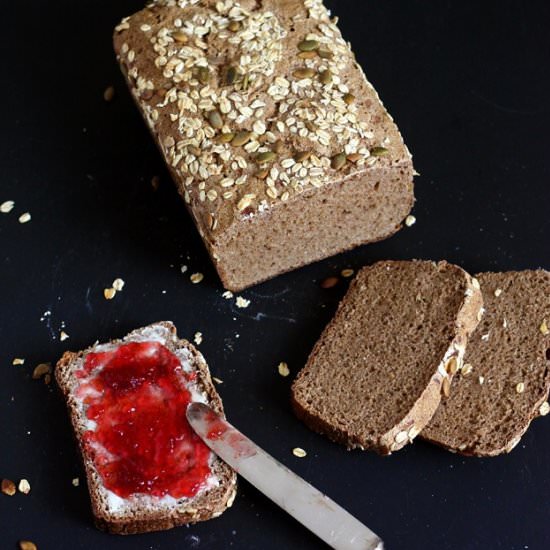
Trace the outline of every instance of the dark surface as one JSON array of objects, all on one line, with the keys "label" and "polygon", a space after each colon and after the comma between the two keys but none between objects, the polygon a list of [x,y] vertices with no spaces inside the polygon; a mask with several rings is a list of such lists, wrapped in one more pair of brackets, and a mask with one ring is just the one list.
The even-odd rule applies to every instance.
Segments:
[{"label": "dark surface", "polygon": [[[345,290],[345,284],[323,291],[317,282],[341,269],[389,258],[445,258],[473,271],[550,267],[549,110],[550,8],[546,1],[330,2],[367,73],[400,126],[422,176],[417,179],[416,225],[387,240],[291,273],[243,293],[253,304],[241,311],[221,297],[222,288],[179,198],[168,180],[159,155],[125,88],[111,51],[110,32],[120,18],[142,7],[141,0],[3,2],[1,40],[3,61],[0,201],[16,200],[14,212],[0,215],[1,382],[0,387],[0,477],[28,478],[33,488],[29,496],[0,497],[1,548],[13,548],[21,537],[36,541],[40,549],[317,548],[318,541],[243,481],[234,507],[216,521],[163,533],[119,539],[93,529],[85,483],[74,489],[71,479],[82,474],[64,405],[55,390],[29,378],[35,363],[56,360],[66,348],[79,349],[96,341],[120,336],[138,326],[160,319],[173,319],[183,337],[204,332],[203,350],[214,374],[225,382],[219,387],[230,419],[272,454],[343,505],[383,537],[389,549],[545,549],[550,542],[550,419],[537,420],[512,455],[489,459],[467,459],[419,442],[388,458],[360,452],[350,453],[307,430],[291,414],[288,398],[290,380],[278,376],[276,366],[283,359],[296,374]],[[109,303],[101,294],[117,275],[127,281],[125,290]],[[110,105],[102,100],[103,89],[113,82],[118,96]],[[188,274],[199,270],[206,274],[201,285],[190,285]],[[308,450],[308,457],[298,460],[290,452],[296,445]],[[22,212],[31,211],[33,221],[23,226],[16,221]],[[149,179],[160,173],[162,187],[154,194]],[[61,343],[57,337],[64,321],[70,339]],[[13,357],[25,357],[25,366],[11,366]],[[188,264],[190,271],[182,276],[179,265]],[[53,312],[47,321],[39,320],[46,310]]]}]

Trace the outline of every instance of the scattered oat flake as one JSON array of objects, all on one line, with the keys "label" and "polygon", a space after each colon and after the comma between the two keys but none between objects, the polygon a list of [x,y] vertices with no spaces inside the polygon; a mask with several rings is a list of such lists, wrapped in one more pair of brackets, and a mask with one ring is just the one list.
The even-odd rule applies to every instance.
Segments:
[{"label": "scattered oat flake", "polygon": [[250,304],[251,303],[250,300],[246,299],[241,296],[238,296],[236,299],[236,306],[239,308],[247,308]]},{"label": "scattered oat flake", "polygon": [[212,377],[213,381],[218,384],[223,384],[223,381],[220,379],[216,377]]},{"label": "scattered oat flake", "polygon": [[540,416],[547,416],[550,411],[550,405],[548,401],[544,401],[546,402],[543,402],[539,409],[539,412]]},{"label": "scattered oat flake", "polygon": [[292,450],[293,455],[299,458],[303,458],[306,457],[307,453],[305,450],[299,447],[297,447]]},{"label": "scattered oat flake", "polygon": [[22,493],[26,495],[30,492],[31,488],[30,484],[27,479],[21,479],[18,485],[18,490]]},{"label": "scattered oat flake", "polygon": [[341,273],[342,277],[347,278],[353,277],[354,271],[353,269],[345,269],[341,271]]},{"label": "scattered oat flake", "polygon": [[226,299],[230,299],[233,298],[234,295],[233,294],[231,291],[227,290],[222,295],[222,297]]},{"label": "scattered oat flake", "polygon": [[187,265],[181,265],[180,269],[181,273],[185,273],[188,269]]},{"label": "scattered oat flake", "polygon": [[9,213],[14,207],[15,203],[11,200],[7,200],[0,205],[0,212],[3,213]]},{"label": "scattered oat flake", "polygon": [[108,86],[104,91],[103,96],[105,101],[107,102],[111,102],[114,98],[115,94],[115,90],[113,86]]},{"label": "scattered oat flake", "polygon": [[408,228],[409,227],[413,226],[416,222],[417,221],[415,216],[412,215],[408,215],[405,220],[405,224]]},{"label": "scattered oat flake", "polygon": [[286,362],[280,362],[278,366],[278,371],[281,376],[285,377],[289,376],[290,372],[288,365]]},{"label": "scattered oat flake", "polygon": [[26,540],[22,540],[20,541],[19,542],[19,549],[22,550],[37,550],[37,548],[36,544],[31,541]]},{"label": "scattered oat flake", "polygon": [[502,289],[498,288],[494,291],[494,296],[497,297],[499,297],[502,293]]},{"label": "scattered oat flake", "polygon": [[31,219],[31,214],[28,212],[24,213],[19,217],[19,222],[22,224],[29,222]]},{"label": "scattered oat flake", "polygon": [[539,328],[540,332],[544,335],[546,335],[550,334],[550,329],[548,328],[547,321],[548,320],[544,319]]},{"label": "scattered oat flake", "polygon": [[23,365],[25,363],[25,359],[23,358],[14,358],[12,362],[12,365]]},{"label": "scattered oat flake", "polygon": [[61,331],[60,334],[60,341],[63,341],[69,338],[69,336],[65,331]]},{"label": "scattered oat flake", "polygon": [[525,390],[525,384],[522,382],[521,382],[516,385],[516,392],[519,394],[523,393]]},{"label": "scattered oat flake", "polygon": [[193,284],[197,284],[201,282],[203,280],[204,276],[202,273],[198,272],[197,273],[193,273],[190,277],[190,279]]},{"label": "scattered oat flake", "polygon": [[112,287],[114,290],[119,292],[122,291],[125,285],[125,281],[124,280],[120,278],[117,278],[113,281],[112,286]]},{"label": "scattered oat flake", "polygon": [[479,379],[479,384],[482,385],[484,384],[485,378],[483,376],[479,376],[478,381]]},{"label": "scattered oat flake", "polygon": [[80,483],[80,481],[78,477],[76,477],[72,479],[72,484],[74,487],[78,487]]},{"label": "scattered oat flake", "polygon": [[111,287],[112,288],[105,288],[103,292],[105,299],[110,300],[111,300],[115,297],[116,293],[116,291],[115,289]]},{"label": "scattered oat flake", "polygon": [[12,496],[16,493],[16,487],[14,482],[8,479],[2,479],[1,484],[1,492],[5,494],[5,495]]},{"label": "scattered oat flake", "polygon": [[160,177],[158,176],[153,176],[151,180],[151,186],[154,191],[157,191],[160,185]]},{"label": "scattered oat flake", "polygon": [[196,332],[194,336],[194,341],[196,345],[200,345],[201,344],[203,340],[203,336],[201,332]]}]

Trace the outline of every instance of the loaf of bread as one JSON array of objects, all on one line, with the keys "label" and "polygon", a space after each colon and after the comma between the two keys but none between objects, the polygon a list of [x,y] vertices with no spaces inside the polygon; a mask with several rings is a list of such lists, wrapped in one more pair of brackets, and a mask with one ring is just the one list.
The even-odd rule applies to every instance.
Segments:
[{"label": "loaf of bread", "polygon": [[398,130],[321,0],[157,0],[117,25],[114,36],[115,51],[134,98],[160,148],[179,191],[187,205],[225,287],[236,291],[330,255],[390,236],[398,230],[414,204],[412,160]]},{"label": "loaf of bread", "polygon": [[219,413],[224,414],[221,400],[214,387],[204,358],[188,341],[178,339],[175,328],[170,322],[161,322],[132,332],[122,340],[94,346],[78,353],[66,352],[56,366],[55,374],[57,382],[65,397],[83,460],[96,526],[115,534],[129,534],[160,530],[217,517],[232,504],[236,490],[236,473],[214,455],[191,429],[186,419],[186,407],[189,402],[200,401],[208,404]]},{"label": "loaf of bread", "polygon": [[350,448],[373,449],[384,455],[398,450],[415,438],[432,418],[443,396],[448,395],[452,378],[461,365],[467,339],[477,324],[482,302],[478,283],[459,267],[443,262],[436,263],[427,261],[397,262],[387,261],[365,268],[359,272],[333,318],[315,346],[304,368],[292,385],[292,403],[297,416],[313,429]]},{"label": "loaf of bread", "polygon": [[421,433],[421,437],[455,452],[478,456],[492,456],[511,451],[517,445],[533,418],[550,413],[548,402],[550,382],[550,273],[542,270],[502,273],[482,273],[476,276],[480,282],[486,312],[468,343],[463,366],[453,381],[449,397],[442,402],[434,417]]}]

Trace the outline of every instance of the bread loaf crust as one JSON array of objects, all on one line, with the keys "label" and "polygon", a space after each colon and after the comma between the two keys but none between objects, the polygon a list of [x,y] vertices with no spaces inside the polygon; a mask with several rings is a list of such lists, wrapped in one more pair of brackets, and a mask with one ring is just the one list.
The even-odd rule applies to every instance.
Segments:
[{"label": "bread loaf crust", "polygon": [[[102,481],[92,461],[87,455],[83,442],[82,436],[86,429],[73,392],[79,383],[73,375],[88,352],[94,352],[96,345],[77,353],[66,351],[55,367],[55,378],[67,404],[69,414],[85,470],[95,524],[98,528],[114,534],[133,534],[164,530],[185,524],[207,520],[218,516],[231,506],[236,494],[236,473],[217,457],[212,465],[213,472],[219,480],[219,485],[190,499],[182,499],[182,503],[169,510],[151,508],[150,501],[141,506],[133,500],[131,508],[124,513],[113,513],[107,508],[105,495],[107,490],[103,486]],[[160,322],[134,331],[121,340],[114,340],[109,343],[115,345],[133,340],[134,335],[140,335],[148,329],[161,328],[170,336],[166,339],[166,347],[173,352],[177,349],[186,348],[190,351],[193,365],[197,372],[197,386],[207,394],[209,405],[219,414],[224,415],[222,402],[212,382],[208,367],[201,353],[186,340],[178,339],[174,325],[169,322]]]}]

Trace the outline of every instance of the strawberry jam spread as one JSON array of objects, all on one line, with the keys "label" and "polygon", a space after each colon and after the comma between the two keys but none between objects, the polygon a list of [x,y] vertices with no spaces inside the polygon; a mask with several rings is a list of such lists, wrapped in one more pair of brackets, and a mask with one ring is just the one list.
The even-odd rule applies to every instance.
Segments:
[{"label": "strawberry jam spread", "polygon": [[125,343],[110,351],[87,354],[82,369],[77,372],[80,383],[77,395],[83,402],[87,417],[96,427],[86,431],[83,438],[85,446],[106,488],[123,499],[138,493],[157,497],[171,496],[175,498],[192,497],[206,484],[211,474],[209,463],[210,451],[192,430],[186,419],[186,409],[192,398],[188,385],[195,383],[196,373],[185,372],[178,357],[158,342]]}]

